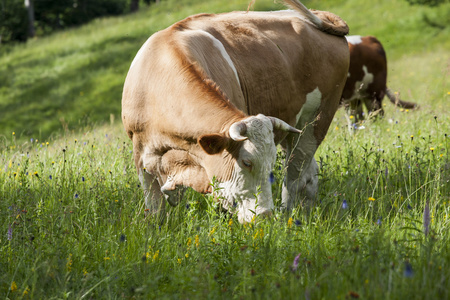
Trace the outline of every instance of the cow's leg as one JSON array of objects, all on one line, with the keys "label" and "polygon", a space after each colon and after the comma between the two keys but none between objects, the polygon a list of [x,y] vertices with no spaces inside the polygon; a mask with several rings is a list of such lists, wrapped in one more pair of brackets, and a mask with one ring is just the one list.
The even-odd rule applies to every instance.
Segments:
[{"label": "cow's leg", "polygon": [[[289,209],[307,199],[309,203],[315,200],[317,191],[318,173],[318,168],[315,160],[314,155],[321,140],[318,142],[315,132],[316,128],[324,123],[324,118],[318,117],[319,109],[322,104],[322,95],[318,88],[307,95],[306,101],[301,110],[297,115],[297,122],[296,127],[302,130],[302,134],[300,136],[296,134],[289,134],[285,140],[286,156],[286,175],[283,183],[282,196],[282,207]],[[322,139],[324,134],[317,135]]]},{"label": "cow's leg", "polygon": [[[317,147],[314,141],[308,142],[301,138],[296,147],[287,147],[286,152],[286,173],[282,189],[282,207],[289,210],[300,204],[312,203],[316,198],[318,187],[318,166],[313,156]],[[305,147],[308,143],[309,145]]]},{"label": "cow's leg", "polygon": [[385,92],[383,91],[376,91],[378,92],[374,92],[373,97],[369,97],[365,99],[364,98],[364,103],[368,111],[368,114],[376,114],[382,116],[384,116],[384,111],[382,105],[382,100],[385,96]]},{"label": "cow's leg", "polygon": [[139,178],[142,187],[144,191],[146,212],[147,210],[148,214],[154,214],[158,215],[162,217],[165,212],[165,198],[161,190],[158,180],[157,176],[151,174],[142,168],[139,171]]}]

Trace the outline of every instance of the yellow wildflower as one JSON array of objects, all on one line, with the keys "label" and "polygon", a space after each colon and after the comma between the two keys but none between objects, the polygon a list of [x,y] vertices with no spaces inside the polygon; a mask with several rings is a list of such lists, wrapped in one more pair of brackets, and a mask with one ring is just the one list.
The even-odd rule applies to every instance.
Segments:
[{"label": "yellow wildflower", "polygon": [[23,292],[22,297],[26,296],[27,295],[28,295],[30,289],[29,288],[28,286]]},{"label": "yellow wildflower", "polygon": [[190,248],[190,247],[192,243],[192,242],[191,238],[188,238],[187,243],[188,248]]},{"label": "yellow wildflower", "polygon": [[88,272],[86,268],[83,268],[83,276],[85,276],[89,273]]},{"label": "yellow wildflower", "polygon": [[293,224],[293,220],[294,219],[290,218],[288,220],[287,226],[288,224],[288,228],[291,228]]},{"label": "yellow wildflower", "polygon": [[187,254],[186,252],[185,257],[188,258],[189,256],[188,252]]},{"label": "yellow wildflower", "polygon": [[179,263],[177,264],[181,264],[182,260],[181,258],[178,258],[177,262]]},{"label": "yellow wildflower", "polygon": [[15,281],[13,281],[10,288],[12,292],[16,291],[17,289],[17,285]]},{"label": "yellow wildflower", "polygon": [[195,237],[195,244],[197,248],[198,248],[200,244],[199,241],[199,237],[197,234]]},{"label": "yellow wildflower", "polygon": [[214,228],[210,231],[209,235],[210,235],[214,234],[216,227],[212,227]]},{"label": "yellow wildflower", "polygon": [[156,261],[158,259],[159,255],[159,250],[157,250],[154,254],[152,260],[152,261]]},{"label": "yellow wildflower", "polygon": [[430,150],[432,151],[436,150],[432,147],[430,147]]},{"label": "yellow wildflower", "polygon": [[375,201],[375,198],[371,197],[370,198],[369,196],[368,201]]},{"label": "yellow wildflower", "polygon": [[70,253],[68,258],[67,259],[66,268],[69,273],[71,270],[72,262],[73,264],[72,258],[72,254]]}]

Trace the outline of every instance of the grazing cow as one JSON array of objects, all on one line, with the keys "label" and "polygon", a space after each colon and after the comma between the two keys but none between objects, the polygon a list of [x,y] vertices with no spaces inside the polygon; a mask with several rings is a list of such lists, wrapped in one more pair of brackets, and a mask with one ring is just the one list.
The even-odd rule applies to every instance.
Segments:
[{"label": "grazing cow", "polygon": [[386,55],[382,45],[374,36],[347,36],[350,53],[350,62],[348,78],[343,91],[342,100],[348,111],[352,115],[357,119],[364,119],[363,108],[363,102],[366,107],[369,114],[379,110],[381,115],[383,115],[382,100],[386,94],[392,103],[404,108],[415,108],[417,104],[401,100],[390,90],[386,87],[387,73],[387,66]]},{"label": "grazing cow", "polygon": [[[133,143],[134,160],[144,191],[147,209],[154,212],[163,210],[165,203],[161,196],[165,195],[170,205],[176,205],[178,191],[188,186],[201,193],[214,193],[224,208],[236,213],[240,222],[249,222],[255,214],[270,214],[274,207],[269,177],[276,160],[276,146],[279,142],[286,150],[286,174],[282,196],[283,207],[291,208],[297,196],[304,195],[314,198],[317,188],[317,164],[312,156],[324,138],[339,104],[349,65],[349,50],[344,36],[349,28],[339,17],[327,12],[309,10],[296,0],[283,0],[292,10],[269,12],[234,12],[219,14],[202,14],[191,16],[151,36],[141,48],[132,63],[125,81],[122,102],[122,119],[125,129]],[[217,188],[213,191],[211,184],[214,180]]]}]

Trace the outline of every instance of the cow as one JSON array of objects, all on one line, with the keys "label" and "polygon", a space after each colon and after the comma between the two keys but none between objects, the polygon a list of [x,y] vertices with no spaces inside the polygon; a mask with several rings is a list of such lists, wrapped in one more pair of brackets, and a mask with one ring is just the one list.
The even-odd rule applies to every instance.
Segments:
[{"label": "cow", "polygon": [[382,105],[382,100],[386,95],[391,102],[403,108],[408,108],[410,109],[418,107],[415,103],[403,101],[386,86],[387,76],[387,62],[385,50],[379,40],[373,36],[364,36],[354,35],[352,36],[345,36],[348,42],[350,54],[350,63],[347,81],[345,85],[342,97],[342,101],[349,114],[355,117],[356,121],[364,119],[363,104],[365,105],[369,115],[378,111],[380,115],[384,115],[384,111]]},{"label": "cow", "polygon": [[188,17],[152,35],[143,45],[132,62],[124,84],[122,99],[122,123],[133,145],[134,161],[144,192],[146,210],[153,214],[161,214],[165,208],[165,197],[170,205],[176,205],[183,190],[189,187],[201,193],[212,193],[225,209],[237,215],[240,222],[250,222],[254,215],[270,215],[274,208],[271,189],[270,174],[275,164],[278,143],[286,150],[286,172],[282,194],[282,208],[289,209],[300,202],[300,196],[313,199],[317,191],[318,166],[314,158],[315,151],[324,138],[339,104],[349,65],[349,50],[344,36],[348,33],[347,24],[337,16],[329,12],[309,10],[297,0],[283,0],[284,4],[292,10],[265,12],[250,11],[215,14],[200,14]]}]

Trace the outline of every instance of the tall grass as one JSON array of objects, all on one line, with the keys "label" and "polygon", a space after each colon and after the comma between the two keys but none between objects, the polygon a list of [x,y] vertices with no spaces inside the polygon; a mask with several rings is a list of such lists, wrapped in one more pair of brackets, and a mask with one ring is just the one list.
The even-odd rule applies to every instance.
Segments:
[{"label": "tall grass", "polygon": [[[241,226],[235,217],[222,212],[212,198],[189,191],[178,207],[170,208],[164,222],[144,214],[143,195],[132,163],[131,145],[118,125],[90,129],[49,142],[34,141],[22,146],[15,145],[11,136],[11,146],[3,151],[0,160],[0,227],[2,231],[0,246],[0,294],[15,298],[120,298],[124,297],[161,298],[226,298],[243,296],[253,298],[342,298],[359,296],[363,298],[448,298],[450,252],[448,241],[450,205],[448,119],[441,120],[430,115],[430,129],[412,136],[403,122],[413,116],[414,112],[396,112],[386,107],[393,119],[364,123],[365,128],[350,135],[342,115],[338,114],[330,133],[317,157],[321,164],[319,202],[311,211],[296,208],[289,215],[276,212],[273,218],[256,220]],[[424,235],[423,210],[428,201],[430,210],[429,234]],[[277,194],[278,178],[274,186],[275,198]],[[299,262],[294,265],[294,258],[300,254]]]},{"label": "tall grass", "polygon": [[[200,12],[220,12],[234,10],[246,10],[250,4],[244,0],[222,1],[176,1],[168,0],[141,10],[137,14],[96,20],[85,26],[57,33],[49,37],[35,39],[21,45],[0,52],[0,135],[7,136],[15,131],[17,139],[27,140],[31,138],[46,139],[50,136],[59,136],[67,129],[72,130],[88,125],[108,122],[111,114],[119,118],[122,86],[130,63],[140,47],[150,35],[189,15]],[[409,6],[405,0],[365,2],[355,0],[345,1],[330,0],[325,1],[304,1],[308,7],[336,12],[347,21],[351,29],[351,34],[374,35],[380,39],[387,51],[389,62],[389,76],[392,88],[399,89],[421,103],[434,103],[424,96],[424,92],[438,98],[447,92],[448,80],[435,91],[433,86],[443,79],[435,80],[437,75],[450,59],[450,29],[431,28],[423,20],[423,13],[433,17],[437,12],[450,9],[448,4],[437,9]],[[280,4],[275,4],[270,0],[257,0],[251,10],[284,9]],[[397,68],[397,61],[404,62]]]},{"label": "tall grass", "polygon": [[[447,106],[449,99],[449,31],[423,27],[420,9],[409,6],[402,0],[363,3],[356,1],[306,1],[308,7],[333,11],[345,18],[355,34],[375,34],[387,49],[389,68],[388,85],[400,93],[403,98],[420,103],[420,109],[415,111],[402,110],[385,102],[386,116],[382,119],[360,123],[350,130],[342,110],[337,112],[327,136],[316,155],[320,168],[319,196],[315,207],[307,211],[298,207],[288,214],[275,211],[273,218],[255,219],[250,224],[240,225],[236,218],[221,211],[213,199],[189,190],[179,205],[169,209],[163,223],[153,217],[145,217],[143,196],[132,161],[131,144],[119,123],[109,116],[119,114],[121,86],[130,62],[140,46],[151,33],[187,15],[201,11],[215,12],[247,8],[247,3],[240,1],[218,1],[199,2],[167,1],[131,16],[98,20],[89,25],[20,46],[0,56],[0,123],[2,134],[0,141],[0,296],[13,299],[28,298],[161,298],[348,299],[355,298],[380,299],[450,299],[449,215],[450,211],[450,121]],[[279,173],[272,192],[279,205],[281,177]],[[257,1],[260,8],[280,8],[269,1]]]}]

